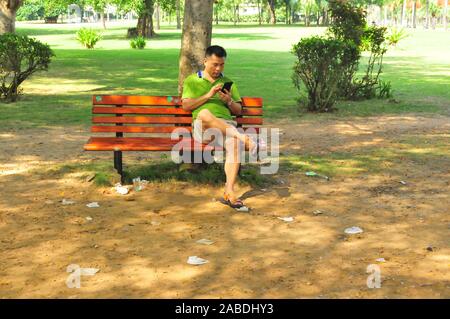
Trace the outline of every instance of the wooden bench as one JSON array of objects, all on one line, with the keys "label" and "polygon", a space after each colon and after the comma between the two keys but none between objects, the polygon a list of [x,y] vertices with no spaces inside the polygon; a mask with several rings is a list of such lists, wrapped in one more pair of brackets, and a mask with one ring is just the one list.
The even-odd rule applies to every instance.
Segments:
[{"label": "wooden bench", "polygon": [[[173,131],[182,127],[192,133],[192,117],[191,112],[182,109],[180,96],[138,96],[116,95],[93,95],[92,122],[91,133],[102,133],[102,136],[92,136],[84,146],[85,151],[114,151],[114,167],[120,175],[124,184],[122,160],[122,151],[171,151],[174,145],[180,142],[180,140],[172,140],[170,135]],[[243,110],[240,116],[234,118],[242,129],[253,128],[258,133],[263,121],[263,98],[251,97],[242,97]],[[206,144],[195,143],[191,137],[182,139],[182,152],[189,152],[203,151],[210,146]],[[216,150],[221,149],[216,146]]]}]

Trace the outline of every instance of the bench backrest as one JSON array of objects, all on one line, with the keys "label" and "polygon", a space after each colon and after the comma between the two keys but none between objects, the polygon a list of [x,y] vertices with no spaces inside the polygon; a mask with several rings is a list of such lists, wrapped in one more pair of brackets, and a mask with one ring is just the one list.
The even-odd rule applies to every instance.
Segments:
[{"label": "bench backrest", "polygon": [[[121,137],[125,133],[130,133],[169,134],[174,130],[181,126],[191,131],[192,116],[191,112],[183,110],[181,106],[181,99],[177,96],[144,96],[122,95],[94,95],[93,100],[92,119],[93,125],[90,130],[95,133],[116,133],[116,136]],[[262,98],[252,97],[242,97],[243,107],[242,115],[235,117],[239,127],[247,128],[252,127],[258,132],[259,126],[263,124],[263,102]]]}]

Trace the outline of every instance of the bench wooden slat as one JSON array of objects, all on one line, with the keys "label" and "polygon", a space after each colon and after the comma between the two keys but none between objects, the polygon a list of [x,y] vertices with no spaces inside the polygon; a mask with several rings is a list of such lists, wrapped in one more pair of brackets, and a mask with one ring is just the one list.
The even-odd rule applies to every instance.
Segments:
[{"label": "bench wooden slat", "polygon": [[[188,117],[162,116],[158,117],[146,116],[124,116],[118,117],[96,116],[98,117],[93,117],[92,122],[95,123],[106,123],[129,124],[188,124],[192,123],[192,117]],[[264,119],[260,117],[246,117],[244,118],[237,118],[236,121],[239,124],[245,124],[262,125]]]},{"label": "bench wooden slat", "polygon": [[[113,95],[95,95],[92,97],[93,105],[113,105],[154,106],[181,106],[181,100],[179,96],[147,96]],[[263,107],[263,99],[258,97],[242,97],[243,106],[248,107]]]},{"label": "bench wooden slat", "polygon": [[[191,115],[191,112],[183,110],[182,108],[169,107],[163,108],[137,107],[93,107],[92,112],[94,114],[147,114],[162,115],[166,114],[175,115]],[[242,114],[244,116],[262,116],[263,113],[262,108],[249,108],[243,107]]]},{"label": "bench wooden slat", "polygon": [[262,108],[263,106],[263,100],[262,98],[254,97],[241,97],[243,106],[247,107],[258,108]]},{"label": "bench wooden slat", "polygon": [[164,106],[181,106],[181,101],[178,96],[147,96],[125,95],[93,95],[93,105],[131,105]]},{"label": "bench wooden slat", "polygon": [[143,126],[108,126],[91,126],[91,132],[105,132],[103,133],[110,132],[115,133],[119,132],[126,133],[170,133],[176,129],[179,128],[187,129],[188,131],[192,132],[192,126],[153,126],[152,127],[148,126],[147,127]]},{"label": "bench wooden slat", "polygon": [[137,107],[94,107],[92,111],[93,114],[147,114],[162,115],[166,114],[175,115],[191,115],[191,112],[183,110],[182,108],[168,107],[163,108]]},{"label": "bench wooden slat", "polygon": [[263,118],[261,117],[245,117],[243,118],[237,118],[235,119],[238,124],[256,125],[262,125],[263,123]]},{"label": "bench wooden slat", "polygon": [[192,138],[186,138],[182,140],[172,140],[169,138],[145,137],[92,137],[84,146],[85,151],[171,151],[176,143],[177,144],[186,151],[191,151],[212,150],[215,148],[204,144],[196,143]]},{"label": "bench wooden slat", "polygon": [[96,116],[98,117],[93,117],[92,122],[95,123],[119,123],[128,124],[126,123],[133,124],[188,124],[192,123],[192,117],[185,116],[181,117],[169,116],[162,116],[158,117],[148,116],[136,116],[108,117]]}]

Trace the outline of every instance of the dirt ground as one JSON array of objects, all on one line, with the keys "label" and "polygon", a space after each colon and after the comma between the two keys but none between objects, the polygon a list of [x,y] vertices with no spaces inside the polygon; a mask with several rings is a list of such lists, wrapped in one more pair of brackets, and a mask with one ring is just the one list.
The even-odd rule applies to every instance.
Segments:
[{"label": "dirt ground", "polygon": [[[183,182],[151,183],[143,191],[123,196],[108,188],[97,187],[73,174],[58,178],[39,173],[39,168],[55,164],[87,162],[98,159],[112,159],[112,153],[84,153],[82,147],[89,135],[88,127],[2,130],[0,137],[0,298],[450,298],[450,158],[446,156],[424,157],[432,160],[403,159],[377,172],[335,177],[329,180],[307,177],[304,172],[281,170],[277,177],[279,184],[263,189],[240,186],[240,193],[252,209],[250,213],[238,213],[218,202],[222,192],[221,187],[195,187]],[[420,135],[431,147],[417,146],[414,154],[428,154],[436,139],[449,148],[450,117],[399,115],[350,120],[293,123],[288,121],[272,121],[266,126],[282,128],[281,150],[284,155],[311,153],[327,155],[331,152],[360,152],[369,147],[383,149],[395,147],[399,141]],[[68,288],[66,284],[69,264],[101,269],[95,276],[81,276],[81,288]],[[381,289],[367,287],[367,266],[377,264],[381,273]],[[187,265],[187,258],[194,255],[207,259],[209,263],[198,266]],[[154,154],[125,154],[123,159],[150,160]],[[344,228],[359,226],[365,231],[357,235],[345,235]],[[211,245],[200,245],[195,242],[203,237],[215,242]],[[100,204],[100,208],[87,208],[86,204],[95,201]],[[61,205],[62,198],[75,201],[73,205]],[[294,216],[290,224],[276,217]]]}]

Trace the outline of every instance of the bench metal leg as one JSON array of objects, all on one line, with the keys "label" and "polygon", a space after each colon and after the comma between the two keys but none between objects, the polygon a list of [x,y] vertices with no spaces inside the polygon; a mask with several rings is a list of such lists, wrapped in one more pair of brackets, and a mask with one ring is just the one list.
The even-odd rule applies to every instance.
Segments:
[{"label": "bench metal leg", "polygon": [[121,184],[125,183],[124,182],[123,170],[122,159],[122,152],[120,151],[114,151],[114,167],[117,171],[118,173],[121,177]]}]

